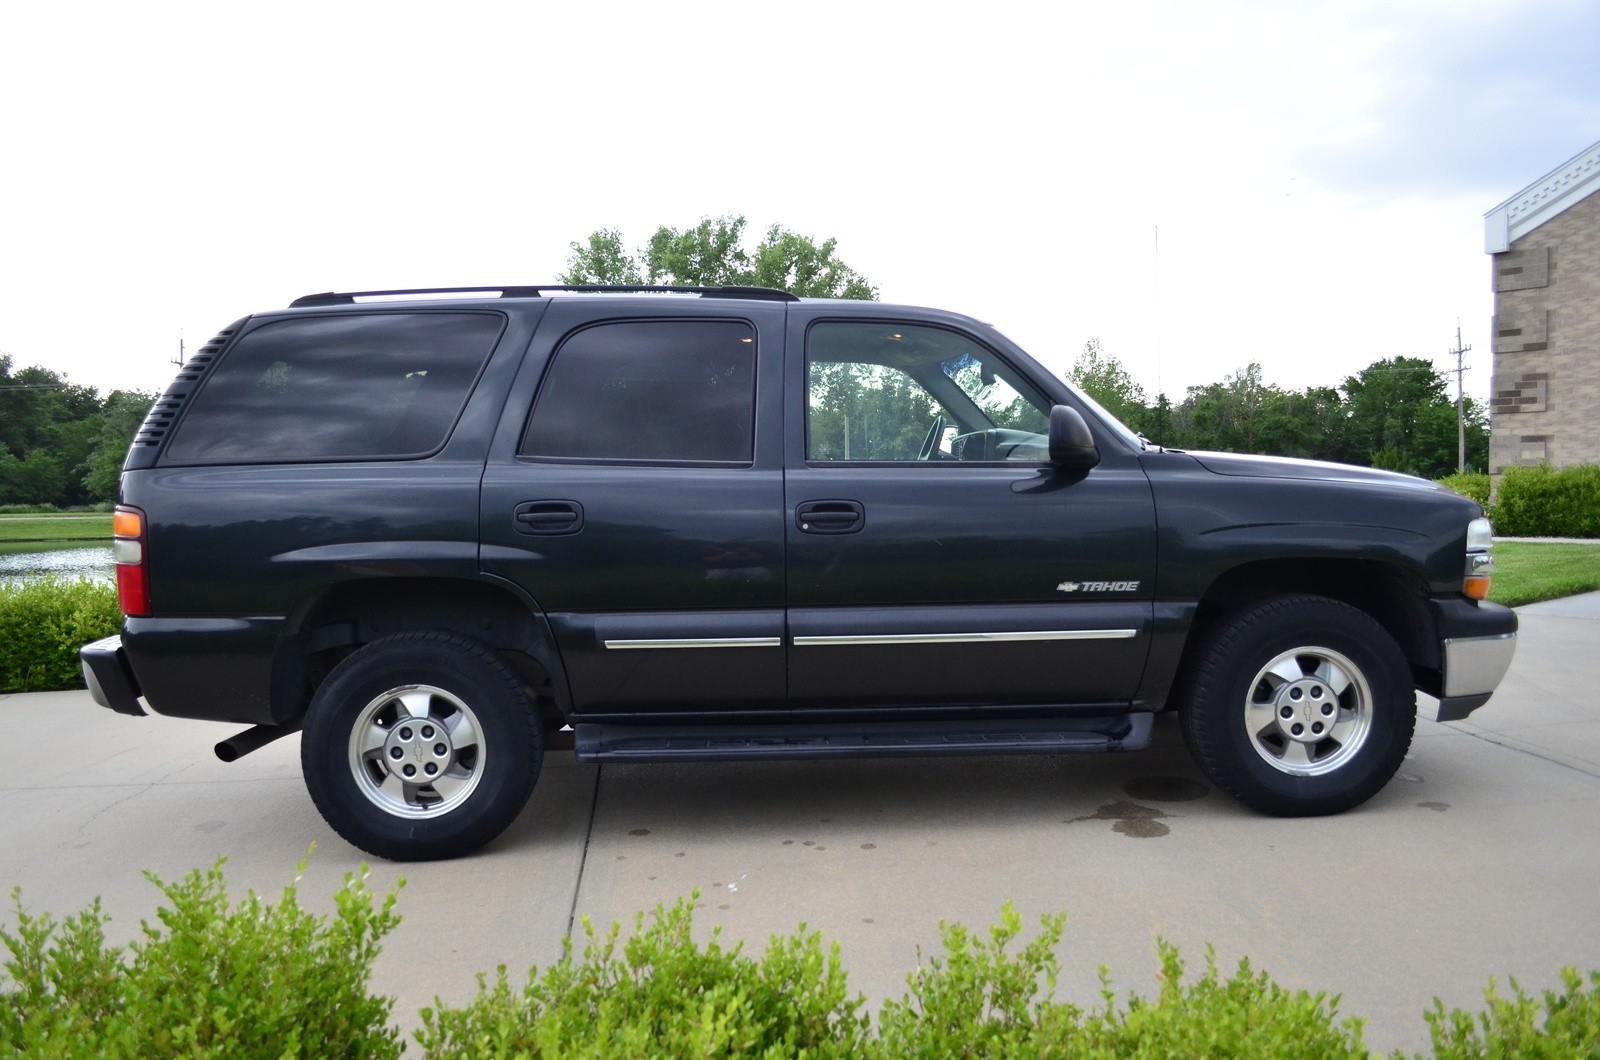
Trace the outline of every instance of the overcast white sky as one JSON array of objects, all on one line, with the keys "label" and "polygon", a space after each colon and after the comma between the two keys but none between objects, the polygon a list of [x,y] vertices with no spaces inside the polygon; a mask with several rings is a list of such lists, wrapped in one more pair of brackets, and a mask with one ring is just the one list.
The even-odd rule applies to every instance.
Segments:
[{"label": "overcast white sky", "polygon": [[1149,390],[1174,397],[1255,361],[1278,386],[1333,385],[1377,358],[1402,354],[1448,363],[1458,317],[1469,353],[1468,393],[1487,395],[1491,298],[1481,215],[1600,137],[1600,5],[1586,0],[1397,2],[986,4],[344,3],[18,3],[0,3],[0,351],[98,388],[164,388],[181,331],[191,351],[236,318],[318,290],[552,282],[572,243],[605,226],[638,246],[654,228],[732,212],[838,242],[840,257],[880,287],[882,299],[961,310],[996,324],[1059,372],[1093,336]]}]

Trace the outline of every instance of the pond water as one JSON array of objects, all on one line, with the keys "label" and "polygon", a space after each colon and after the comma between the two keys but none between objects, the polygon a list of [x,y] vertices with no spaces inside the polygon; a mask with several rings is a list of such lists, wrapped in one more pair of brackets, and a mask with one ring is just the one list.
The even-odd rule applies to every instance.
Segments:
[{"label": "pond water", "polygon": [[48,576],[71,579],[84,578],[110,582],[115,579],[112,549],[108,546],[71,547],[28,545],[0,547],[0,584],[14,584]]}]

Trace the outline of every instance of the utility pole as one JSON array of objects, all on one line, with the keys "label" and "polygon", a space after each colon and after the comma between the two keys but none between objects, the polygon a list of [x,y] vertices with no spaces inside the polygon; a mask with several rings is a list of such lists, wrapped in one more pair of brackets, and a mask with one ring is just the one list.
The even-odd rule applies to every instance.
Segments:
[{"label": "utility pole", "polygon": [[1465,473],[1464,389],[1463,384],[1464,372],[1471,367],[1463,364],[1462,359],[1465,353],[1471,350],[1471,345],[1462,345],[1460,325],[1458,320],[1456,343],[1456,348],[1446,352],[1456,357],[1456,368],[1453,370],[1457,377],[1457,399],[1456,403],[1458,419],[1458,473]]}]

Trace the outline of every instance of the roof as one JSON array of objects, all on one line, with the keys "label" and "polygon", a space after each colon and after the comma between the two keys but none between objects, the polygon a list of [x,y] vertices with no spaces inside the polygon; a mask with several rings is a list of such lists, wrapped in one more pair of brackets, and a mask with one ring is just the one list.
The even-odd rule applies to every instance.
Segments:
[{"label": "roof", "polygon": [[1485,214],[1485,251],[1492,254],[1509,250],[1511,243],[1537,228],[1596,191],[1600,191],[1600,142],[1596,142],[1566,162],[1555,168]]}]

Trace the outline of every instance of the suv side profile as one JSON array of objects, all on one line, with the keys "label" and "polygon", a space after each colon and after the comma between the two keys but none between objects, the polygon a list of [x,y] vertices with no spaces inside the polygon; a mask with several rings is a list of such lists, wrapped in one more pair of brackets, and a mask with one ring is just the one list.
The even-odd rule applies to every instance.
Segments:
[{"label": "suv side profile", "polygon": [[1438,698],[1441,719],[1463,718],[1490,698],[1514,652],[1516,615],[1488,602],[1491,531],[1476,503],[1416,478],[1348,466],[1152,447],[989,326],[951,312],[881,303],[806,299],[760,288],[512,288],[320,294],[237,321],[200,350],[150,412],[125,461],[115,533],[122,634],[81,649],[93,698],[117,712],[208,719],[252,726],[216,748],[225,761],[298,730],[307,789],[329,824],[356,847],[393,860],[458,856],[493,840],[525,807],[547,748],[571,745],[582,762],[1121,751],[1147,746],[1156,712],[1174,710],[1199,767],[1217,787],[1269,815],[1326,815],[1364,803],[1393,776],[1413,736],[1417,689]]}]

